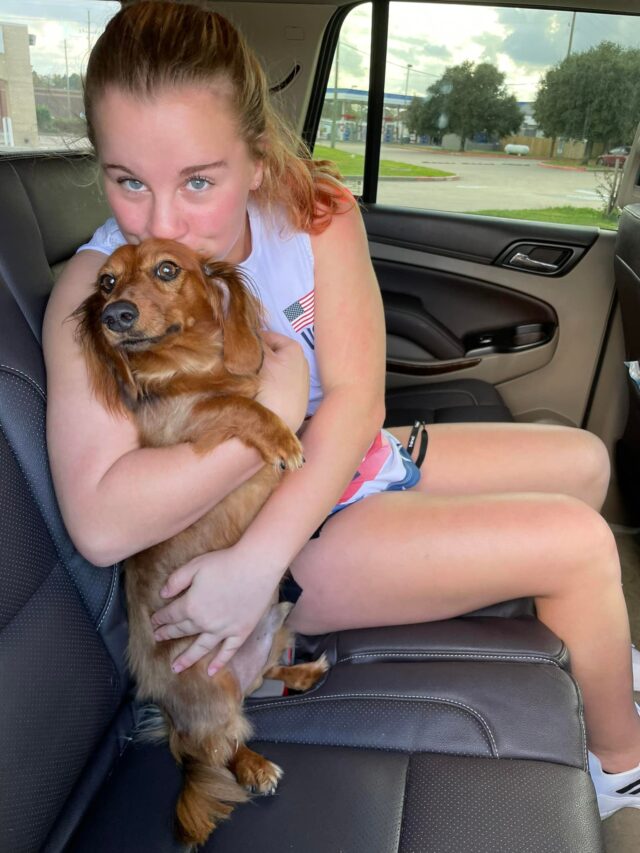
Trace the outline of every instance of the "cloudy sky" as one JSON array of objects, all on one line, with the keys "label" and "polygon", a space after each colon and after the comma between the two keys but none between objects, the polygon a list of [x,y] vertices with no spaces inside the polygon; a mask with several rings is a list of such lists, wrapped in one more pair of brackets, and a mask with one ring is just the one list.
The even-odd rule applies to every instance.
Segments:
[{"label": "cloudy sky", "polygon": [[[450,66],[466,60],[493,62],[505,73],[509,90],[521,100],[533,100],[541,74],[567,55],[573,14],[569,12],[396,2],[391,4],[386,91],[421,95]],[[40,73],[65,73],[64,46],[66,42],[70,74],[84,67],[88,49],[119,5],[108,0],[0,0],[0,21],[26,24],[36,40],[30,56],[34,69]],[[366,90],[368,83],[371,6],[366,3],[350,12],[342,31],[339,58],[339,87],[358,87]],[[640,46],[640,17],[577,13],[571,50],[575,52],[585,50],[607,39],[626,47]],[[333,71],[328,85],[333,85]]]},{"label": "cloudy sky", "polygon": [[[520,100],[533,100],[540,77],[548,68],[565,58],[568,50],[573,13],[565,12],[399,2],[391,4],[386,91],[404,94],[407,84],[407,64],[411,65],[408,76],[408,93],[420,95],[439,78],[447,67],[467,60],[493,62],[504,72],[509,90]],[[371,12],[368,4],[351,12],[343,28],[339,61],[339,87],[367,87]],[[577,13],[575,23],[571,53],[583,51],[607,39],[626,47],[640,47],[640,17]]]},{"label": "cloudy sky", "polygon": [[69,73],[78,72],[85,63],[90,40],[92,44],[104,28],[106,21],[119,9],[119,3],[94,0],[83,2],[76,0],[57,0],[50,2],[43,0],[0,0],[0,21],[4,23],[27,24],[29,33],[36,36],[36,45],[30,48],[32,66],[39,74],[65,73],[65,40],[66,42]]}]

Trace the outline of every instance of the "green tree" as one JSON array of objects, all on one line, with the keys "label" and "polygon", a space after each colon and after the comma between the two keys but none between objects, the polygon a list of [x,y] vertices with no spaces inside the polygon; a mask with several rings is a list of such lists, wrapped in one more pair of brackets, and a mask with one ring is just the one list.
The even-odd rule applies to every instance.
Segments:
[{"label": "green tree", "polygon": [[586,140],[584,162],[589,161],[594,143],[601,142],[607,148],[615,144],[631,142],[640,117],[640,98],[637,82],[640,71],[640,50],[623,48],[611,42],[604,42],[585,52],[573,54],[546,72],[540,84],[534,104],[534,116],[546,136]]},{"label": "green tree", "polygon": [[505,75],[490,63],[473,63],[468,61],[447,69],[441,78],[428,88],[426,98],[413,100],[407,111],[407,125],[411,131],[438,136],[446,132],[456,133],[460,138],[460,150],[464,150],[467,139],[479,133],[485,133],[490,136],[504,136],[517,131],[522,123],[522,116],[515,97],[507,92],[505,85]]},{"label": "green tree", "polygon": [[[34,71],[32,73],[34,86],[59,89],[67,89],[67,79],[65,75],[59,74],[41,75]],[[76,73],[69,74],[69,90],[82,91],[82,79],[80,75]]]},{"label": "green tree", "polygon": [[37,126],[40,131],[49,131],[52,127],[53,117],[49,109],[46,105],[38,104],[36,107]]}]

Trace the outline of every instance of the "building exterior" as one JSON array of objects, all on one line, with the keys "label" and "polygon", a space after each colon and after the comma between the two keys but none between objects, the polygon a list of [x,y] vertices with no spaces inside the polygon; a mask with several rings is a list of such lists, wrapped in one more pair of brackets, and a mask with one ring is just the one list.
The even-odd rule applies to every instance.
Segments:
[{"label": "building exterior", "polygon": [[10,139],[6,137],[11,133],[15,145],[19,147],[38,147],[38,132],[36,116],[36,108],[29,48],[31,43],[27,26],[0,22],[0,116],[3,120],[0,124],[0,144],[11,144]]}]

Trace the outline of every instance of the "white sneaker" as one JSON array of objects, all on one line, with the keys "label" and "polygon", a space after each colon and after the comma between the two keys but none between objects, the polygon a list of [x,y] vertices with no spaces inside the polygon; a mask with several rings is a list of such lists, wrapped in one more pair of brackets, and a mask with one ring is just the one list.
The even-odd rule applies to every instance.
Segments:
[{"label": "white sneaker", "polygon": [[589,769],[596,792],[601,819],[605,819],[619,810],[627,807],[640,808],[640,765],[633,769],[625,772],[614,774],[605,773],[602,769],[599,759],[593,754],[589,752]]},{"label": "white sneaker", "polygon": [[[597,756],[589,751],[588,756],[590,774],[596,791],[599,810],[601,819],[605,819],[621,809],[626,808],[640,808],[640,764],[636,767],[626,771],[614,774],[604,772],[600,761]],[[640,707],[636,706],[640,714]]]}]

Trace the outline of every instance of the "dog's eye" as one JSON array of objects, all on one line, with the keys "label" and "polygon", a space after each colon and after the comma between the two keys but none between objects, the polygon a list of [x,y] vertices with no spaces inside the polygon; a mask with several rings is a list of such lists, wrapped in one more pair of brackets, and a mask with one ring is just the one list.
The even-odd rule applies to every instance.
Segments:
[{"label": "dog's eye", "polygon": [[159,263],[155,270],[156,276],[163,281],[171,281],[175,279],[181,270],[179,266],[173,262],[165,260]]},{"label": "dog's eye", "polygon": [[116,278],[112,274],[108,273],[103,273],[99,278],[98,283],[100,287],[104,292],[108,294],[112,292],[115,286],[116,282]]}]

